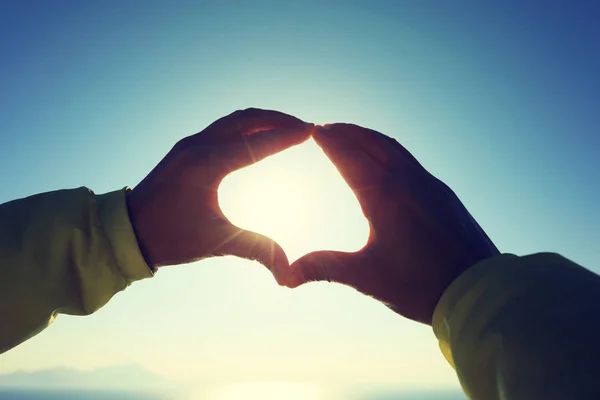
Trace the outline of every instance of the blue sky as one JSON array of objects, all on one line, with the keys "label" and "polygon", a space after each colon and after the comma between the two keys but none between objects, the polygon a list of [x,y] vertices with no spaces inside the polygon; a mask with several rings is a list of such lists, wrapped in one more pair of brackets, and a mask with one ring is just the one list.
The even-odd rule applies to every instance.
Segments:
[{"label": "blue sky", "polygon": [[[520,254],[554,250],[600,273],[600,214],[598,207],[600,192],[600,97],[599,6],[594,2],[547,1],[534,6],[513,0],[492,5],[474,1],[248,2],[57,1],[13,1],[0,4],[0,202],[54,189],[87,186],[99,193],[137,184],[179,138],[199,131],[212,121],[239,108],[256,107],[277,109],[317,123],[348,121],[379,130],[402,142],[429,170],[452,187],[502,251]],[[65,364],[84,368],[133,361],[165,375],[199,376],[215,380],[291,379],[383,382],[402,386],[456,386],[454,375],[437,351],[435,339],[429,328],[404,320],[377,303],[346,288],[317,283],[293,291],[275,286],[264,269],[242,260],[227,258],[163,271],[154,279],[136,284],[89,318],[62,317],[41,335],[3,356],[0,372]],[[356,203],[331,171],[311,193],[345,202],[337,221],[355,218],[345,224],[317,220],[303,232],[301,253],[312,246],[350,248],[365,235]],[[315,176],[328,165],[315,147],[308,144],[264,163],[281,172],[274,180],[296,175]]]}]

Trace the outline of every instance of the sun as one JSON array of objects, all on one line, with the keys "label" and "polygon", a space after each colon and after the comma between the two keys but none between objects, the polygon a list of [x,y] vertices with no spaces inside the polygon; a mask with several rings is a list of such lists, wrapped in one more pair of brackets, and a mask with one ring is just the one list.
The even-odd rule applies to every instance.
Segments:
[{"label": "sun", "polygon": [[369,229],[356,198],[339,173],[315,142],[311,140],[268,158],[256,164],[233,173],[225,178],[219,188],[219,204],[226,217],[237,226],[269,236],[275,240],[282,246],[291,262],[305,254],[312,251],[325,249],[347,251],[357,251],[367,243]]}]

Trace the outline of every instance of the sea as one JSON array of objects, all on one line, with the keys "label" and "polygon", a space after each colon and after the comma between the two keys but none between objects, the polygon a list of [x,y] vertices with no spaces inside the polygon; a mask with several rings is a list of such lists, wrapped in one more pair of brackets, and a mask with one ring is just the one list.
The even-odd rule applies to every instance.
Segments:
[{"label": "sea", "polygon": [[[137,392],[131,391],[91,390],[65,390],[55,389],[47,390],[15,389],[0,389],[0,399],[5,400],[118,400],[213,400],[212,396],[207,397],[200,395],[178,394]],[[459,391],[415,391],[405,392],[401,391],[395,392],[391,391],[376,393],[352,393],[340,394],[333,397],[311,397],[304,399],[300,396],[293,395],[289,398],[300,400],[466,400],[465,395]],[[272,398],[259,398],[241,397],[244,395],[226,400],[275,400]],[[281,400],[287,400],[285,395]]]}]

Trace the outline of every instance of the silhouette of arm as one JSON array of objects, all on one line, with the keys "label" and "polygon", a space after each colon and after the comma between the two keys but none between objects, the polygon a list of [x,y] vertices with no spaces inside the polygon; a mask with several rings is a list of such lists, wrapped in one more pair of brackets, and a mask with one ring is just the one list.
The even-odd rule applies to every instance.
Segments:
[{"label": "silhouette of arm", "polygon": [[445,356],[455,368],[465,392],[474,400],[593,399],[600,399],[600,342],[597,337],[600,330],[600,277],[556,254],[539,254],[523,257],[501,253],[451,189],[425,169],[408,150],[395,140],[376,131],[350,124],[333,124],[316,128],[313,136],[357,196],[371,229],[369,243],[357,253],[318,251],[306,255],[292,264],[286,281],[288,286],[295,287],[313,281],[338,282],[350,286],[378,300],[400,315],[433,326]]},{"label": "silhouette of arm", "polygon": [[134,281],[150,277],[158,267],[188,263],[219,255],[231,255],[259,261],[273,271],[288,267],[289,263],[283,249],[270,238],[236,227],[227,220],[219,208],[216,193],[222,178],[237,169],[245,167],[308,139],[313,126],[292,116],[275,111],[251,108],[237,111],[216,121],[199,133],[180,140],[133,191],[122,190],[98,196],[85,188],[44,193],[0,205],[0,313],[2,317],[0,328],[0,354],[40,332],[51,323],[58,313],[81,315],[91,314]]}]

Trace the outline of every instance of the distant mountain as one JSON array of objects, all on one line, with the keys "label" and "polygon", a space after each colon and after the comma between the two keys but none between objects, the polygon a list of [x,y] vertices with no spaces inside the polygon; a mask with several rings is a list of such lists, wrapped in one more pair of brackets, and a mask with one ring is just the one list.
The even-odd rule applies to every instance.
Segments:
[{"label": "distant mountain", "polygon": [[20,371],[6,374],[0,374],[0,387],[54,388],[127,389],[143,389],[154,390],[171,389],[177,384],[167,380],[137,365],[121,365],[89,370],[81,370],[65,367],[61,367],[29,372]]}]

